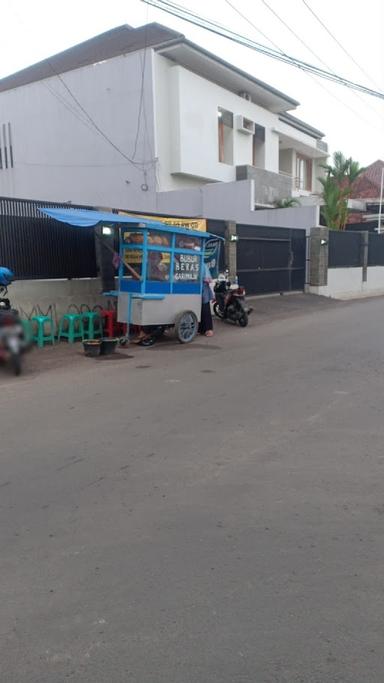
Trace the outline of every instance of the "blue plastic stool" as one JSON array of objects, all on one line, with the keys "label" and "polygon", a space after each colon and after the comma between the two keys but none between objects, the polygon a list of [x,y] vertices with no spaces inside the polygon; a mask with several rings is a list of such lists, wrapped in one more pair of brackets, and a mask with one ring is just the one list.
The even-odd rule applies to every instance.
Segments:
[{"label": "blue plastic stool", "polygon": [[88,311],[81,314],[83,324],[84,332],[84,339],[88,340],[93,339],[97,336],[102,337],[103,333],[101,315],[96,312]]},{"label": "blue plastic stool", "polygon": [[84,329],[82,317],[82,314],[74,314],[68,313],[63,315],[60,321],[58,336],[58,339],[64,338],[68,340],[69,343],[74,343],[78,339],[84,340]]},{"label": "blue plastic stool", "polygon": [[38,315],[31,318],[31,323],[33,327],[36,325],[36,329],[33,331],[32,336],[33,341],[36,342],[38,347],[41,348],[45,345],[44,344],[49,342],[53,344],[55,343],[54,330],[54,324],[53,319],[49,316],[42,315]]}]

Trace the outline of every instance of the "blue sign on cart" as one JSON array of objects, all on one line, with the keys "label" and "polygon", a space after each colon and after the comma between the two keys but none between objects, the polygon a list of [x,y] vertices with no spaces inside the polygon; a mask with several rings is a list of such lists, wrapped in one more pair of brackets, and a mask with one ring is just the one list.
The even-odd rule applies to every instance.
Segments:
[{"label": "blue sign on cart", "polygon": [[208,266],[212,279],[217,279],[219,274],[219,261],[220,255],[221,239],[208,239],[205,246],[204,259],[205,264]]}]

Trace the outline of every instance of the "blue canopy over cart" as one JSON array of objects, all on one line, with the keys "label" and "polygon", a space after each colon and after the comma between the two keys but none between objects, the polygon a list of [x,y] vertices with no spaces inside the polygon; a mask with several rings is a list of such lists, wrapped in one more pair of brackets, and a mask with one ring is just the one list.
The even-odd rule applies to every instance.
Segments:
[{"label": "blue canopy over cart", "polygon": [[209,233],[197,231],[137,217],[88,210],[43,208],[43,212],[56,220],[78,227],[87,227],[100,225],[119,229],[118,279],[118,287],[115,294],[118,298],[117,317],[120,322],[145,328],[156,330],[160,333],[168,327],[174,327],[176,335],[181,343],[191,342],[197,334],[201,311],[201,298],[207,255],[217,254],[213,260],[218,260],[218,246],[221,238]]}]

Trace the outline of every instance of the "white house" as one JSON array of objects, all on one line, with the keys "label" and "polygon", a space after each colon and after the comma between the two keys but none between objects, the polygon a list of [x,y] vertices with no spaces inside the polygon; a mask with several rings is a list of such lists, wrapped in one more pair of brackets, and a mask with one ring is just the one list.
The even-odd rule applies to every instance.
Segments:
[{"label": "white house", "polygon": [[253,76],[242,71],[187,40],[183,35],[158,24],[151,24],[138,28],[121,26],[0,80],[0,195],[5,196],[150,210],[158,205],[156,197],[171,191],[201,188],[210,183],[226,183],[235,197],[238,181],[252,181],[252,207],[270,205],[277,199],[292,195],[308,195],[318,190],[316,179],[327,156],[327,147],[322,133],[291,115],[299,103]]}]

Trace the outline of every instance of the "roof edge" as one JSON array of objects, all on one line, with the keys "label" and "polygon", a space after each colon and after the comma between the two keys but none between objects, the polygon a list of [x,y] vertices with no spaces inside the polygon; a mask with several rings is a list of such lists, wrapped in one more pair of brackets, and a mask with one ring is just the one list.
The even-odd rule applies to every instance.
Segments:
[{"label": "roof edge", "polygon": [[325,137],[325,133],[317,129],[298,118],[290,114],[286,113],[281,113],[279,116],[279,120],[295,128],[300,131],[305,133],[317,139]]},{"label": "roof edge", "polygon": [[148,47],[153,47],[167,44],[171,41],[182,38],[182,34],[156,22],[137,27],[133,27],[127,24],[123,24],[78,43],[0,79],[0,92],[3,92],[44,80],[51,77],[123,55]]},{"label": "roof edge", "polygon": [[181,44],[185,45],[190,48],[201,53],[209,59],[218,63],[236,73],[240,76],[247,79],[277,97],[284,100],[295,108],[300,105],[300,102],[296,100],[261,80],[256,78],[247,72],[239,68],[197,44],[182,36],[173,40],[166,44],[166,46],[162,45],[157,46],[154,50],[159,51],[165,47]]}]

